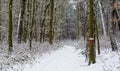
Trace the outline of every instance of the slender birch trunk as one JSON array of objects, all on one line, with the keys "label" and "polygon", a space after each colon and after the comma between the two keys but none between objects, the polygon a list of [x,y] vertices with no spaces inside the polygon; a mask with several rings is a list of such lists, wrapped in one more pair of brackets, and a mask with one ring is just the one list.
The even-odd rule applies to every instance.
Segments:
[{"label": "slender birch trunk", "polygon": [[101,18],[103,29],[103,33],[106,37],[107,32],[106,34],[105,22],[104,20],[102,8],[101,1],[98,1],[98,6],[99,4]]}]

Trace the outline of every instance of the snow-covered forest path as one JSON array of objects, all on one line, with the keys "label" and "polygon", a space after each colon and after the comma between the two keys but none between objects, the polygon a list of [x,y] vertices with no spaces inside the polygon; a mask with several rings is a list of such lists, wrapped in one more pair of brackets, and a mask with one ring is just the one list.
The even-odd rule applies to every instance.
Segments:
[{"label": "snow-covered forest path", "polygon": [[47,56],[47,54],[42,57],[44,59],[39,58],[41,59],[36,60],[36,63],[30,66],[31,65],[26,65],[24,70],[22,71],[76,71],[80,70],[78,69],[80,66],[80,59],[76,51],[75,52],[75,48],[71,46],[63,46],[65,47],[57,51],[50,54],[51,55],[48,54]]},{"label": "snow-covered forest path", "polygon": [[76,47],[74,46],[64,46],[62,47],[58,50],[48,53],[44,54],[41,56],[36,57],[34,61],[33,60],[31,64],[28,64],[30,63],[20,66],[19,68],[17,65],[18,69],[11,69],[6,71],[120,71],[120,57],[117,53],[116,55],[116,52],[107,51],[107,49],[106,49],[102,51],[101,50],[101,55],[97,55],[96,58],[97,63],[93,64],[89,66],[88,67],[88,62],[86,61],[85,60],[84,50],[80,49],[76,50]]}]

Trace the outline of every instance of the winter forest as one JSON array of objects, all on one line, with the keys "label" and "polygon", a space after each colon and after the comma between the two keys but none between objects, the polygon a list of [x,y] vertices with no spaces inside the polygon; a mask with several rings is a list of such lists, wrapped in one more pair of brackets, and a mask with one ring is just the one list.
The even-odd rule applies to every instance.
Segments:
[{"label": "winter forest", "polygon": [[120,0],[0,0],[0,71],[120,71],[120,18]]}]

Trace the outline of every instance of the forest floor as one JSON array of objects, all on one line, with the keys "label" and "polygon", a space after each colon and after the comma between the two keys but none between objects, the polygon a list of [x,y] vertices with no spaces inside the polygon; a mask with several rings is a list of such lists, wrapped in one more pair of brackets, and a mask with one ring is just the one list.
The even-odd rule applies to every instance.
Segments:
[{"label": "forest floor", "polygon": [[[16,60],[17,59],[21,61],[17,63],[14,60],[15,64],[10,61],[10,64],[3,68],[1,66],[1,71],[120,71],[120,52],[112,52],[108,41],[110,40],[102,40],[100,41],[101,47],[101,53],[99,56],[96,52],[96,63],[94,64],[88,65],[88,61],[86,61],[85,56],[85,43],[83,39],[82,39],[78,41],[73,41],[69,40],[60,42],[62,43],[57,43],[51,46],[52,45],[48,45],[48,43],[45,43],[41,45],[40,44],[36,46],[36,44],[33,45],[35,45],[37,49],[33,49],[32,51],[24,51],[21,50],[20,49],[19,53],[22,54],[23,60],[20,60],[21,55],[17,54],[20,56],[20,57],[16,56],[15,52],[10,56],[8,58],[13,57],[15,60],[15,56],[17,57]],[[23,52],[20,53],[20,51],[21,51]],[[21,44],[20,48],[22,46]],[[27,50],[27,48],[25,49]],[[14,58],[13,56],[14,54]],[[23,53],[24,52],[24,55]]]},{"label": "forest floor", "polygon": [[[22,70],[20,71],[120,71],[120,57],[118,53],[114,52],[110,52],[106,51],[105,53],[103,50],[101,55],[97,55],[96,59],[97,63],[95,64],[93,64],[89,66],[87,61],[85,61],[85,57],[86,56],[82,55],[82,51],[84,50],[78,49],[80,50],[76,50],[74,46],[63,46],[63,47],[56,51],[49,54],[45,54],[41,57],[34,60],[33,63],[34,64],[27,64],[23,66],[22,65]],[[14,71],[12,70],[7,70],[10,71]],[[16,69],[15,71],[17,71]]]}]

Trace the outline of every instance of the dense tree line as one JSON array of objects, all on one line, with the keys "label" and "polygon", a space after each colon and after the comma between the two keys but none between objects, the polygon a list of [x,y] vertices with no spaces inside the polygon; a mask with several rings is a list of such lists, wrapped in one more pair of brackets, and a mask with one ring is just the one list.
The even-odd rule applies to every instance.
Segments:
[{"label": "dense tree line", "polygon": [[[51,44],[53,44],[54,41],[59,41],[65,39],[76,39],[76,28],[74,23],[75,19],[75,9],[73,9],[73,5],[69,3],[69,0],[53,0],[55,1],[49,0],[17,0],[19,1],[13,0],[9,0],[11,1],[5,0],[1,0],[0,7],[0,13],[1,17],[0,20],[1,20],[0,24],[1,28],[0,37],[1,37],[1,41],[2,43],[5,39],[6,43],[8,39],[9,43],[8,41],[9,47],[9,51],[12,51],[13,43],[14,42],[18,42],[19,44],[29,42],[30,49],[32,49],[32,41],[36,41],[38,42],[40,41],[42,43],[47,41]],[[2,32],[3,30],[3,34]],[[7,24],[8,23],[10,24]]]},{"label": "dense tree line", "polygon": [[118,32],[120,28],[119,11],[119,1],[115,0],[83,0],[85,1],[76,0],[70,3],[71,0],[0,0],[0,41],[2,42],[4,41],[8,42],[8,51],[11,52],[13,51],[13,42],[18,42],[19,44],[29,42],[29,49],[32,50],[32,42],[34,41],[42,43],[47,41],[48,42],[52,45],[54,42],[63,40],[67,39],[78,40],[83,37],[86,41],[86,49],[89,50],[89,65],[96,62],[95,58],[96,54],[95,48],[97,45],[98,53],[99,55],[100,53],[100,47],[99,40],[99,36],[104,35],[102,36],[110,37],[111,46],[113,51],[116,51],[117,49],[116,39],[120,37],[116,36],[120,34],[116,33]]},{"label": "dense tree line", "polygon": [[112,51],[117,51],[118,49],[117,43],[117,39],[119,39],[120,37],[117,35],[119,35],[118,31],[119,33],[119,7],[120,9],[119,4],[119,0],[108,0],[106,1],[102,0],[96,1],[98,0],[86,0],[84,1],[77,1],[77,7],[76,5],[77,10],[76,11],[78,12],[77,17],[78,21],[77,25],[80,25],[81,29],[78,29],[81,31],[81,35],[85,38],[87,43],[86,46],[86,50],[90,52],[88,53],[89,57],[89,65],[96,62],[95,58],[96,54],[96,53],[95,49],[97,45],[98,49],[97,47],[98,50],[98,54],[100,54],[100,48],[99,37],[101,36],[105,36],[105,38],[109,37],[111,44]]}]

